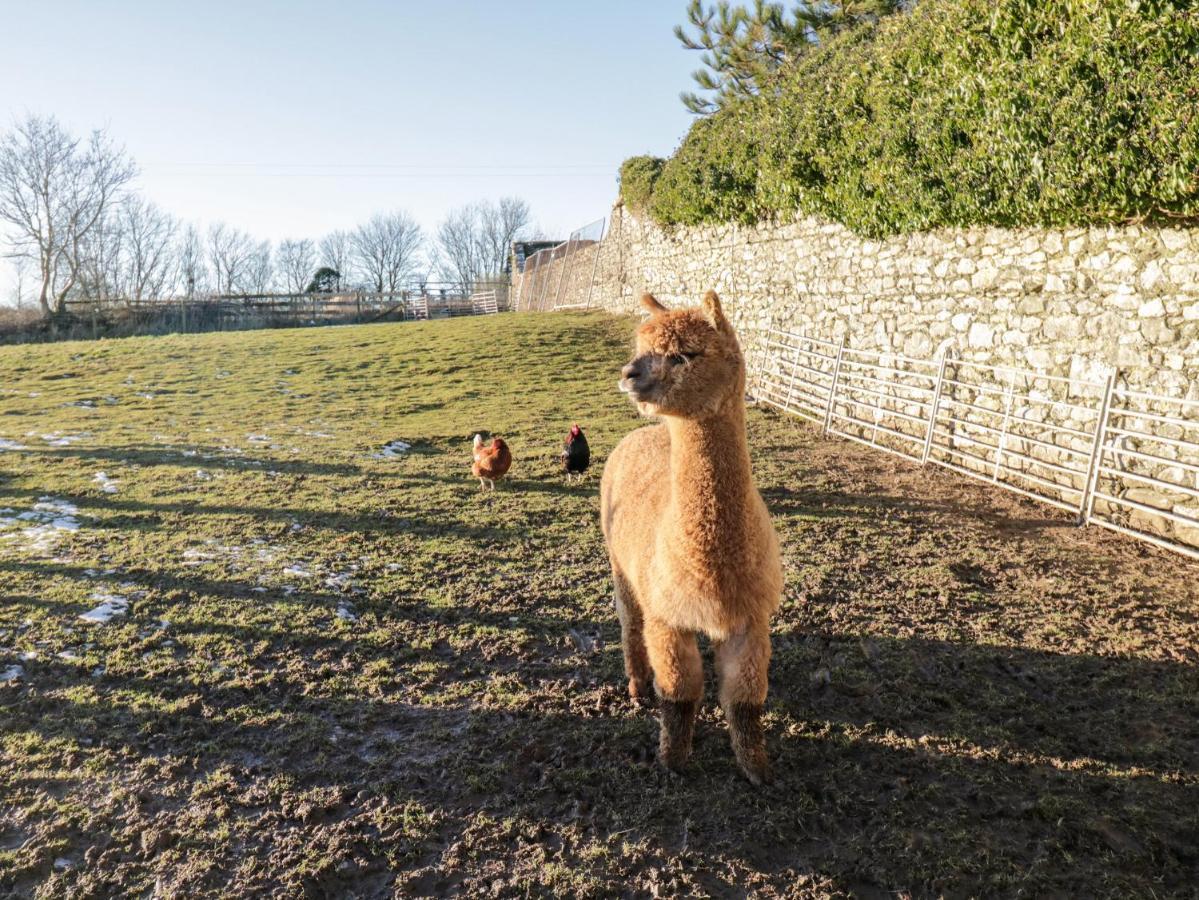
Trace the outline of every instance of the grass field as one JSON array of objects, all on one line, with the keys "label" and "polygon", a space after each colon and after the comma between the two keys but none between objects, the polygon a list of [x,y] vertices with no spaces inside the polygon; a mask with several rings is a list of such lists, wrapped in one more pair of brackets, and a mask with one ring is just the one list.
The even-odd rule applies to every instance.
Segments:
[{"label": "grass field", "polygon": [[[395,894],[733,896],[1194,896],[1199,866],[1199,566],[1109,534],[1074,528],[1064,515],[938,470],[925,471],[764,410],[749,414],[756,474],[782,535],[788,584],[776,625],[767,723],[777,782],[756,792],[738,778],[710,685],[688,774],[672,778],[653,765],[656,721],[626,698],[598,515],[598,474],[607,451],[638,422],[614,386],[633,322],[590,313],[2,347],[0,352],[0,894],[49,896],[389,896]],[[469,476],[470,439],[480,429],[504,434],[517,456],[512,478],[487,496]],[[583,424],[598,460],[588,481],[568,486],[554,459],[571,421]],[[379,451],[396,439],[411,446],[393,457]]]}]

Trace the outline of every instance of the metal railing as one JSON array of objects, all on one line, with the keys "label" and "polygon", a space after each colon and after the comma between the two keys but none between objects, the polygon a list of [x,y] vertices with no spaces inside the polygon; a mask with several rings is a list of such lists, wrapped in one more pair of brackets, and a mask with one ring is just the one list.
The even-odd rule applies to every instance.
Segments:
[{"label": "metal railing", "polygon": [[1052,375],[956,359],[947,352],[927,360],[891,352],[858,349],[771,326],[757,334],[749,355],[751,396],[760,401],[821,424],[823,432],[870,446],[920,464],[932,463],[1076,514],[1080,523],[1096,524],[1199,560],[1199,402],[1118,388],[1119,373],[1113,370],[1101,381]]},{"label": "metal railing", "polygon": [[516,309],[524,311],[540,311],[589,307],[592,297],[606,220],[599,219],[572,232],[566,241],[539,251],[526,259],[517,291]]}]

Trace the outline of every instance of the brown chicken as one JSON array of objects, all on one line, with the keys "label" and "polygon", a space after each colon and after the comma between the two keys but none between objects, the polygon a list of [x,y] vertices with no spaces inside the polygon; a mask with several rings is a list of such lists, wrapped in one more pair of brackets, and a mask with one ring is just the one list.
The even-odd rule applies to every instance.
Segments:
[{"label": "brown chicken", "polygon": [[502,438],[494,437],[489,446],[485,446],[481,434],[475,434],[473,445],[473,459],[472,472],[480,481],[481,490],[490,489],[494,491],[496,482],[507,474],[512,464],[512,454]]}]

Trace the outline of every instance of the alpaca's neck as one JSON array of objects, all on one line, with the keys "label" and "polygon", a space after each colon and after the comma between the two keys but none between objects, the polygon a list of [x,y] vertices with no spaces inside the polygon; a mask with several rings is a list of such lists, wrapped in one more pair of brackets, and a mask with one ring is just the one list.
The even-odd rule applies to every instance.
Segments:
[{"label": "alpaca's neck", "polygon": [[678,520],[676,524],[685,536],[706,541],[724,524],[744,517],[752,488],[752,480],[746,436],[744,408],[739,402],[730,402],[719,414],[701,419],[665,418],[670,435],[671,505]]}]

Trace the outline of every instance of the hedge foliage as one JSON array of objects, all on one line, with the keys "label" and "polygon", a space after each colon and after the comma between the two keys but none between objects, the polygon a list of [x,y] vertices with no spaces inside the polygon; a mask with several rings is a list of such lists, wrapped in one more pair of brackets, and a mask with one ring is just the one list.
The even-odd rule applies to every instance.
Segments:
[{"label": "hedge foliage", "polygon": [[641,156],[627,161],[621,172],[622,199],[665,225],[819,215],[871,236],[975,224],[1061,226],[1143,220],[1195,224],[1199,219],[1199,5],[1192,0],[921,0],[913,11],[838,37],[800,60],[777,95],[754,97],[696,121],[676,153],[666,161]]}]

